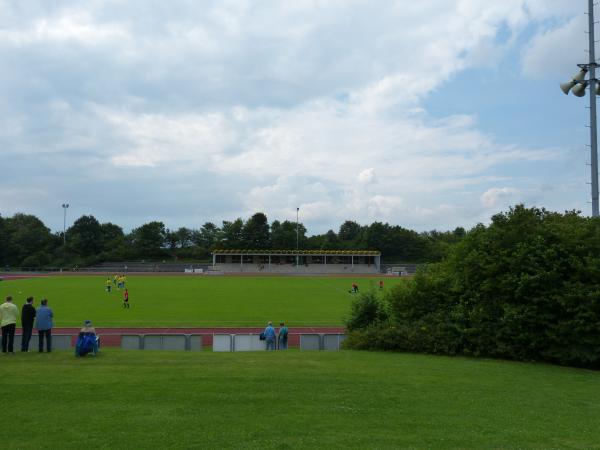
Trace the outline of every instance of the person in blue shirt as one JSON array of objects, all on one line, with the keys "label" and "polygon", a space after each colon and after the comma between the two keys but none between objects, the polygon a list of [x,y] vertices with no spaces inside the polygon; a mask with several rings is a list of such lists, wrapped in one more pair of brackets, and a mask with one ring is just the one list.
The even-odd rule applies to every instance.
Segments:
[{"label": "person in blue shirt", "polygon": [[43,298],[41,301],[41,306],[37,309],[36,314],[36,327],[38,331],[39,347],[38,346],[39,352],[43,352],[43,348],[44,336],[46,339],[46,346],[47,352],[51,352],[52,345],[51,344],[51,330],[53,326],[53,313],[52,309],[47,306],[48,300]]},{"label": "person in blue shirt", "polygon": [[288,329],[284,322],[280,322],[280,326],[278,338],[278,346],[279,350],[286,350],[287,348],[288,336]]},{"label": "person in blue shirt", "polygon": [[276,333],[271,321],[269,321],[267,326],[264,331],[264,333],[266,344],[266,350],[275,350]]}]

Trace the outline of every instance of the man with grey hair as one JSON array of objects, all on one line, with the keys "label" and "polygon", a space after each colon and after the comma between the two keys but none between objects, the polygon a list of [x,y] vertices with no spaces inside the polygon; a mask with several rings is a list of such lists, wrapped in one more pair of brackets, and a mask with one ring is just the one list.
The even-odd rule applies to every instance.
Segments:
[{"label": "man with grey hair", "polygon": [[276,333],[273,326],[271,321],[269,321],[264,331],[264,335],[266,342],[266,350],[275,350],[275,347]]},{"label": "man with grey hair", "polygon": [[1,339],[2,353],[7,353],[14,354],[14,338],[18,314],[19,314],[17,306],[12,303],[12,297],[7,295],[5,303],[0,306],[0,324],[2,336]]}]

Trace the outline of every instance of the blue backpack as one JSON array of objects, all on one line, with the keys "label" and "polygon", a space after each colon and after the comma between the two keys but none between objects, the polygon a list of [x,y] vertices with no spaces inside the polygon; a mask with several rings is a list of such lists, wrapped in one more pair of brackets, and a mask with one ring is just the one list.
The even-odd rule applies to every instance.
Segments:
[{"label": "blue backpack", "polygon": [[76,348],[76,356],[84,356],[89,353],[96,352],[97,350],[97,342],[98,338],[94,334],[86,333],[80,333],[77,341]]}]

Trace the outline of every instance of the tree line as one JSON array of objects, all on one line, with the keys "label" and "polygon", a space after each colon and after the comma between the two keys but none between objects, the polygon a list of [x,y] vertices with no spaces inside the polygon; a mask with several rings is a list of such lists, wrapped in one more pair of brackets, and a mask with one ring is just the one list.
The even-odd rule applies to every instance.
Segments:
[{"label": "tree line", "polygon": [[[291,250],[297,247],[297,222],[276,220],[269,222],[265,213],[257,212],[247,219],[238,218],[232,221],[223,221],[220,226],[208,221],[198,229],[183,227],[173,230],[169,230],[161,220],[148,222],[126,233],[121,226],[110,222],[101,223],[92,215],[82,215],[67,229],[65,235],[61,232],[52,232],[37,216],[19,213],[9,217],[0,217],[0,264],[4,267],[26,267],[30,268],[84,266],[106,261],[183,259],[200,261],[207,260],[214,249],[274,249]],[[380,250],[385,262],[430,262],[442,260],[452,245],[460,241],[467,234],[461,226],[452,231],[438,231],[420,232],[378,221],[365,226],[349,220],[341,224],[338,231],[330,230],[323,234],[307,236],[307,229],[302,223],[298,223],[298,245],[301,249]]]}]

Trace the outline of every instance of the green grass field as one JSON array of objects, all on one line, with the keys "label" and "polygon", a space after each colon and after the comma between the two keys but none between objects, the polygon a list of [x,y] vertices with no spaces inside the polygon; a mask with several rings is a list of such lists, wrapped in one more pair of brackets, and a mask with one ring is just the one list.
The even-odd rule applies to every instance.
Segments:
[{"label": "green grass field", "polygon": [[16,354],[0,357],[4,417],[0,432],[2,449],[65,448],[385,448],[571,448],[587,449],[600,448],[600,373],[553,366],[487,360],[348,351],[336,352],[181,353],[175,352],[129,352],[107,349],[96,358],[75,359],[70,352]]},{"label": "green grass field", "polygon": [[[37,306],[41,297],[46,297],[55,314],[55,326],[79,326],[84,319],[91,319],[97,326],[112,327],[166,327],[263,326],[267,320],[277,321],[283,320],[294,326],[313,326],[342,325],[353,296],[348,291],[352,282],[356,281],[363,290],[377,286],[378,278],[285,277],[165,276],[129,276],[127,280],[131,307],[128,311],[122,309],[122,293],[115,289],[109,294],[104,291],[106,276],[52,276],[52,277],[5,281],[0,282],[0,298],[12,295],[17,306],[23,304],[27,296],[34,296]],[[386,288],[402,281],[397,278],[385,278]]]}]

